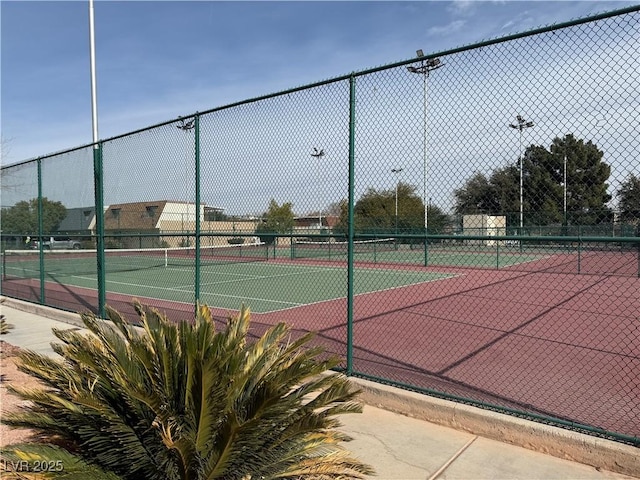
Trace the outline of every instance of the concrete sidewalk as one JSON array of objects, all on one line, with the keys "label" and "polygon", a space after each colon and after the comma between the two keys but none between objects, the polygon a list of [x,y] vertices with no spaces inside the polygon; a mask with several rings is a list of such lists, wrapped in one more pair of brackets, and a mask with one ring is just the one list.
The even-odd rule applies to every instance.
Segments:
[{"label": "concrete sidewalk", "polygon": [[[356,457],[373,466],[378,474],[375,478],[384,480],[469,479],[623,479],[640,478],[640,449],[557,429],[550,434],[553,427],[543,426],[466,406],[462,406],[392,388],[356,380],[365,390],[362,399],[366,404],[362,415],[345,415],[340,418],[344,425],[341,430],[353,437],[353,441],[345,445]],[[50,328],[77,328],[81,325],[77,315],[9,299],[0,308],[14,329],[0,338],[10,344],[49,355],[55,355],[49,344],[55,340]],[[566,444],[575,443],[584,451],[584,458],[596,467],[560,458],[480,436],[476,432],[502,431],[493,437],[513,441],[514,434],[506,432],[510,428],[520,431],[543,429],[546,436],[564,439]],[[425,410],[451,410],[457,420],[451,423],[467,431],[451,428],[386,410],[377,406],[401,410],[398,405],[412,405],[407,412],[414,415],[423,401],[430,404]],[[542,437],[526,437],[524,444],[536,448],[575,458],[580,454],[562,453],[562,448],[544,446],[544,442],[537,444],[530,439]],[[472,422],[464,423],[462,411],[471,413],[466,417],[479,419],[486,426],[473,429]],[[635,475],[630,476],[605,470],[610,465],[617,471]]]}]

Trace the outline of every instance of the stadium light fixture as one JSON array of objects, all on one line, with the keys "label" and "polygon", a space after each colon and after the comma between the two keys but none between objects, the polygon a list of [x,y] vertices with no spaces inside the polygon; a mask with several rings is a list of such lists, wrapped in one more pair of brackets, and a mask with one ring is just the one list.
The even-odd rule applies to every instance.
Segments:
[{"label": "stadium light fixture", "polygon": [[519,132],[519,159],[520,181],[519,193],[520,213],[520,233],[522,236],[523,224],[523,165],[522,142],[523,130],[534,126],[534,122],[525,120],[521,115],[516,116],[517,123],[508,124],[510,128],[517,129]]},{"label": "stadium light fixture", "polygon": [[181,130],[186,131],[191,130],[195,128],[195,119],[190,119],[192,120],[187,121],[183,118],[179,118],[179,123],[176,127]]},{"label": "stadium light fixture", "polygon": [[316,178],[316,183],[318,202],[319,209],[318,212],[319,233],[321,233],[322,225],[322,215],[320,185],[320,160],[325,154],[324,149],[319,149],[314,146],[311,156],[319,161],[317,163]]},{"label": "stadium light fixture", "polygon": [[[398,230],[398,186],[399,182],[396,178],[395,189],[395,232],[397,236]],[[390,171],[397,176],[399,173],[403,171],[403,168],[394,168]]]},{"label": "stadium light fixture", "polygon": [[[411,73],[422,75],[423,79],[423,196],[422,200],[425,208],[424,213],[424,224],[425,236],[428,232],[428,214],[427,201],[428,179],[428,166],[427,151],[428,137],[427,114],[428,95],[427,86],[427,79],[431,71],[440,68],[444,65],[439,58],[430,58],[428,59],[422,59],[420,66],[406,66],[407,70]],[[416,51],[418,57],[424,57],[424,53],[421,49]]]}]

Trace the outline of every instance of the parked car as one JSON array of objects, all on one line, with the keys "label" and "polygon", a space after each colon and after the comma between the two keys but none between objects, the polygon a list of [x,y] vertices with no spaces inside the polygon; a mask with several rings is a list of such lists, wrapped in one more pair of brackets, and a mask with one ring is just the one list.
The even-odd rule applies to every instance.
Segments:
[{"label": "parked car", "polygon": [[[63,236],[52,236],[44,240],[43,245],[43,249],[47,250],[76,249],[81,249],[81,242],[75,239],[69,237]],[[38,249],[40,248],[39,241],[34,241],[31,248]]]}]

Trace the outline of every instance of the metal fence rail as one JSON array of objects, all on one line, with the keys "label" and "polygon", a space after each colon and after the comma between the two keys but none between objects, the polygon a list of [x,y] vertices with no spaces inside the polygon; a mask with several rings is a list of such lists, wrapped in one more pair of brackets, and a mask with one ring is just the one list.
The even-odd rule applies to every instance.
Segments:
[{"label": "metal fence rail", "polygon": [[90,145],[2,168],[2,294],[69,310],[103,312],[106,303],[130,314],[132,297],[155,306],[177,319],[191,318],[195,301],[206,302],[220,319],[245,304],[252,308],[256,333],[277,321],[291,322],[296,332],[318,331],[317,342],[344,358],[342,369],[351,374],[640,445],[640,321],[640,245],[639,238],[640,204],[639,123],[640,59],[637,55],[640,7],[632,8],[401,62],[191,115]]}]

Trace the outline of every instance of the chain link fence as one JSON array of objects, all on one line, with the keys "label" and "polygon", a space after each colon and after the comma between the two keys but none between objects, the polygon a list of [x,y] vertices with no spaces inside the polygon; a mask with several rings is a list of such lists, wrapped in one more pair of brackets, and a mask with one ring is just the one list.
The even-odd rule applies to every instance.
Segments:
[{"label": "chain link fence", "polygon": [[161,309],[177,320],[191,318],[196,300],[208,304],[219,319],[247,304],[252,309],[256,334],[277,321],[288,321],[297,332],[318,331],[316,342],[342,357],[346,373],[640,445],[640,320],[640,253],[639,74],[639,11],[638,7],[394,64],[196,114],[88,146],[2,168],[2,294],[68,310],[102,312],[106,303],[130,315],[133,297]]}]

